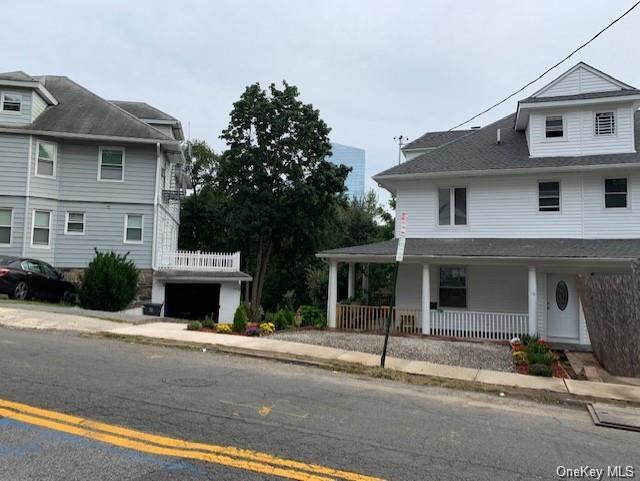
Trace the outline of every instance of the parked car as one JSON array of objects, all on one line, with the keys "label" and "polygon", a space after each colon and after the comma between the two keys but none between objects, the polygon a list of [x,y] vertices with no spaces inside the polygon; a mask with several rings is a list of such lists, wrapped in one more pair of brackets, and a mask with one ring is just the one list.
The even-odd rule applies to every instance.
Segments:
[{"label": "parked car", "polygon": [[54,301],[71,302],[76,299],[76,288],[74,284],[64,279],[61,273],[45,262],[36,259],[4,256],[0,256],[0,293],[6,294],[12,299],[22,300],[32,298]]}]

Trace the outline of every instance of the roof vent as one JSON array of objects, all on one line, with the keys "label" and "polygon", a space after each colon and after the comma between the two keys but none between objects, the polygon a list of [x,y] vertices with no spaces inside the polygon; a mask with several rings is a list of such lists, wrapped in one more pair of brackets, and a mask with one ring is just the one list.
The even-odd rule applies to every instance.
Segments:
[{"label": "roof vent", "polygon": [[497,135],[496,139],[496,143],[499,144],[501,143],[501,132],[500,128],[498,128],[496,134]]},{"label": "roof vent", "polygon": [[481,128],[481,126],[473,126],[472,125],[471,130],[476,130]]}]

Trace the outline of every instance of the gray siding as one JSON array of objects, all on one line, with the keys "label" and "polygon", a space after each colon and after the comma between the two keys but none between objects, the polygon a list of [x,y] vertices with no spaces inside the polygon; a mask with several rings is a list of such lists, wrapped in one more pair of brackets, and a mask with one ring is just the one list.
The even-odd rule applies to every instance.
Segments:
[{"label": "gray siding", "polygon": [[[54,255],[56,244],[56,231],[57,201],[38,198],[30,198],[28,210],[25,225],[27,232],[27,239],[25,252],[25,256],[39,259],[54,265]],[[51,228],[49,238],[49,247],[31,247],[32,235],[33,212],[36,210],[45,210],[51,212]]]},{"label": "gray siding", "polygon": [[46,108],[47,104],[35,90],[32,94],[32,110],[31,117],[32,121],[36,119]]},{"label": "gray siding", "polygon": [[61,142],[55,142],[47,140],[47,142],[53,143],[57,145],[57,160],[55,168],[54,177],[37,176],[36,174],[38,151],[38,138],[34,138],[32,146],[31,168],[30,196],[43,197],[54,199],[58,199],[59,187],[59,180],[61,172],[61,160],[64,156],[63,145]]},{"label": "gray siding", "polygon": [[0,124],[21,125],[29,124],[31,122],[32,108],[32,90],[28,89],[23,89],[11,87],[3,87],[0,91],[0,100],[3,92],[7,92],[19,94],[22,96],[21,112],[15,112],[3,111],[0,104]]},{"label": "gray siding", "polygon": [[[153,205],[145,205],[108,204],[85,202],[73,202],[59,201],[57,209],[55,232],[55,258],[53,263],[57,267],[86,267],[94,256],[94,248],[101,250],[111,250],[124,254],[130,251],[130,257],[139,268],[150,268],[152,261],[153,229]],[[144,217],[143,244],[134,244],[124,243],[125,214],[142,214]],[[65,234],[66,211],[85,212],[85,235],[75,235]]]},{"label": "gray siding", "polygon": [[26,135],[0,134],[0,170],[1,176],[0,193],[3,195],[25,195],[26,189],[27,167],[27,161],[29,149],[29,141],[30,137]]},{"label": "gray siding", "polygon": [[116,200],[125,203],[153,203],[154,199],[156,160],[156,147],[152,145],[132,145],[126,146],[125,157],[124,182],[110,182],[98,181],[98,158],[99,146],[95,144],[83,144],[64,142],[61,146],[58,159],[59,167],[60,200],[79,200],[90,199],[94,201],[112,202]]},{"label": "gray siding", "polygon": [[11,244],[9,247],[5,246],[0,246],[0,255],[7,255],[20,256],[22,253],[24,218],[24,197],[16,197],[0,195],[0,209],[12,208],[12,221]]}]

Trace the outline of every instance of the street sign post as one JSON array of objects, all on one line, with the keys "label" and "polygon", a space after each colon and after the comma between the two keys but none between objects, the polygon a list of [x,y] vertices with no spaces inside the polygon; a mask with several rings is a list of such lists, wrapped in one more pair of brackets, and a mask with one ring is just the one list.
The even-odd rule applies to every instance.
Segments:
[{"label": "street sign post", "polygon": [[398,271],[400,262],[402,262],[404,255],[406,240],[406,230],[408,217],[406,212],[402,212],[400,216],[400,227],[398,243],[396,254],[396,260],[393,277],[392,286],[393,284],[390,300],[389,312],[388,313],[385,325],[385,336],[383,350],[380,365],[384,368],[385,364],[388,341],[395,303],[395,295],[397,284]]}]

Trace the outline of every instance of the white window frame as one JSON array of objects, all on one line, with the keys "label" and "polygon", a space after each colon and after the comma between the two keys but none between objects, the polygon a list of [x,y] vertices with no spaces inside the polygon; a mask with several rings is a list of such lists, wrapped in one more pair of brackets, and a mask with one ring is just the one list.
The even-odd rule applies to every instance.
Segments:
[{"label": "white window frame", "polygon": [[[560,214],[562,211],[562,182],[558,179],[538,179],[536,184],[537,192],[537,198],[536,213],[547,215],[552,214]],[[558,197],[559,202],[558,206],[559,208],[557,211],[553,210],[540,210],[540,183],[551,183],[555,182],[559,184]]]},{"label": "white window frame", "polygon": [[[53,213],[51,210],[43,209],[33,209],[32,213],[31,232],[31,248],[38,249],[51,249],[52,235],[52,221]],[[47,212],[49,215],[49,219],[48,232],[49,230],[48,242],[46,245],[42,244],[34,244],[35,222],[35,216],[37,212]]]},{"label": "white window frame", "polygon": [[[621,175],[619,176],[608,176],[602,178],[602,207],[605,212],[624,212],[631,209],[631,184],[627,175]],[[627,184],[626,199],[626,207],[607,207],[606,204],[606,180],[611,180],[614,179],[625,179]]]},{"label": "white window frame", "polygon": [[[38,177],[50,179],[56,179],[57,166],[58,148],[58,144],[54,142],[45,141],[41,140],[37,140],[36,144],[35,157],[35,176]],[[45,144],[50,145],[54,147],[54,153],[53,160],[52,175],[42,174],[39,171],[39,149],[41,144]]]},{"label": "white window frame", "polygon": [[[617,109],[605,109],[603,110],[593,111],[593,136],[596,138],[602,138],[613,137],[617,136],[618,129],[617,122]],[[612,123],[613,127],[613,132],[605,134],[597,132],[597,115],[606,113],[611,113],[613,119]]]},{"label": "white window frame", "polygon": [[[547,113],[543,115],[542,136],[543,142],[555,142],[567,140],[567,126],[566,115],[562,113]],[[563,135],[556,137],[547,137],[546,133],[547,131],[546,123],[548,117],[561,117],[562,121]]]},{"label": "white window frame", "polygon": [[10,212],[10,221],[9,225],[0,225],[0,227],[9,227],[10,230],[9,243],[0,243],[0,246],[5,247],[10,247],[12,246],[13,234],[14,209],[11,207],[0,207],[0,210],[5,211],[5,210]]},{"label": "white window frame", "polygon": [[[2,92],[0,103],[0,112],[4,114],[20,114],[22,111],[22,106],[24,102],[24,97],[22,93],[9,91]],[[18,111],[10,110],[4,110],[5,96],[7,95],[15,95],[20,97],[20,107]]]},{"label": "white window frame", "polygon": [[[440,185],[436,187],[436,211],[435,222],[437,227],[442,229],[457,228],[455,229],[467,228],[469,224],[469,188],[465,185]],[[466,193],[466,201],[465,224],[455,224],[455,189],[465,189]],[[439,213],[440,209],[439,204],[440,197],[439,196],[439,191],[443,189],[449,189],[449,210],[450,224],[440,224]]]},{"label": "white window frame", "polygon": [[[128,244],[144,244],[144,215],[136,213],[127,213],[124,217],[124,224],[123,243]],[[127,235],[129,220],[129,216],[137,216],[141,217],[141,240],[127,240]]]},{"label": "white window frame", "polygon": [[[111,146],[99,146],[98,155],[98,163],[97,180],[101,182],[124,182],[125,176],[125,147]],[[103,152],[104,150],[111,151],[118,151],[122,152],[122,174],[121,179],[104,179],[101,177]]]},{"label": "white window frame", "polygon": [[[66,211],[65,216],[65,226],[64,235],[85,235],[86,229],[86,212],[82,211]],[[68,229],[70,214],[82,214],[83,218],[82,223],[83,228],[82,232],[70,231]]]}]

